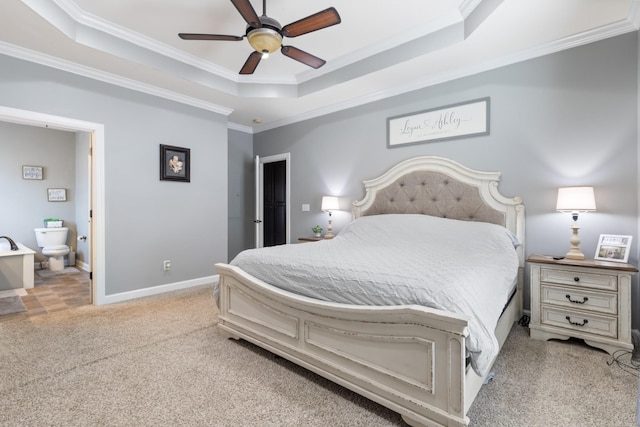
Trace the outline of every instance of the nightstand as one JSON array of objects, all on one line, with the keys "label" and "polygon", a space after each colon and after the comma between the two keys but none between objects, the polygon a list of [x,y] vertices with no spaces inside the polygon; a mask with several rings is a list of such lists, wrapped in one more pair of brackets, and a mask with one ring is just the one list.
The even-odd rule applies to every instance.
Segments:
[{"label": "nightstand", "polygon": [[297,239],[301,242],[315,242],[320,241],[325,239],[322,237],[301,237]]},{"label": "nightstand", "polygon": [[617,350],[633,350],[631,335],[631,277],[639,270],[631,264],[591,260],[555,260],[549,256],[533,255],[527,260],[530,265],[531,306],[530,335],[533,339],[546,340],[554,338],[565,339],[572,337],[583,339],[588,345],[602,349],[612,354]]}]

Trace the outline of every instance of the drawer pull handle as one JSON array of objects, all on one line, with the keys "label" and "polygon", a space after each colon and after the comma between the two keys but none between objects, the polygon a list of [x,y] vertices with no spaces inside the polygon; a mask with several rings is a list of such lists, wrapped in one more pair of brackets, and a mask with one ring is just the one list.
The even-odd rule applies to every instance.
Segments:
[{"label": "drawer pull handle", "polygon": [[583,297],[583,299],[582,301],[576,300],[571,299],[571,296],[568,294],[565,295],[565,296],[571,303],[582,304],[583,304],[588,301],[588,297]]},{"label": "drawer pull handle", "polygon": [[575,276],[573,280],[576,282],[579,282],[580,280],[580,278],[576,276],[576,278]]},{"label": "drawer pull handle", "polygon": [[566,316],[566,320],[572,325],[579,326],[584,326],[588,323],[588,319],[584,319],[582,323],[576,322],[571,321],[571,320],[570,316]]}]

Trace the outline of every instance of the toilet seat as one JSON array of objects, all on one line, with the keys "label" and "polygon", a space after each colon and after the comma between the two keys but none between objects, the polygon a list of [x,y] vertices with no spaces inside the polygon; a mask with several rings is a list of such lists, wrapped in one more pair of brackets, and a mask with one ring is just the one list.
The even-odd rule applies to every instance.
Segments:
[{"label": "toilet seat", "polygon": [[46,247],[42,249],[42,254],[45,256],[52,256],[54,257],[67,255],[68,254],[70,250],[69,246],[65,245],[53,245],[55,246]]}]

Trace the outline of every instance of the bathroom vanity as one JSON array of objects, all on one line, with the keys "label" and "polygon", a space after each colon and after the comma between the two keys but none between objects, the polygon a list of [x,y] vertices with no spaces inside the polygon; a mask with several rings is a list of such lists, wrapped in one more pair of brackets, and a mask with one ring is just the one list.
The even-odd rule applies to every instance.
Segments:
[{"label": "bathroom vanity", "polygon": [[36,252],[32,250],[20,243],[17,243],[19,250],[15,251],[10,250],[10,246],[8,242],[0,241],[0,291],[12,290],[24,288],[24,289],[33,288],[34,284],[34,256]]}]

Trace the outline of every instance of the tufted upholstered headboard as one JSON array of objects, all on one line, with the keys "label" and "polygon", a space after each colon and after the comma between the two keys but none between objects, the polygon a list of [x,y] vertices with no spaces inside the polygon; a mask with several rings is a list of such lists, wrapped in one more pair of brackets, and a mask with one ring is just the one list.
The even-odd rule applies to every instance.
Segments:
[{"label": "tufted upholstered headboard", "polygon": [[504,226],[517,236],[523,244],[518,249],[521,265],[524,265],[524,208],[520,197],[507,198],[501,195],[498,190],[499,172],[483,172],[470,169],[446,158],[431,156],[421,156],[404,161],[393,167],[380,177],[364,182],[365,197],[353,204],[353,219],[363,216],[385,214],[421,214],[454,219],[488,222]]}]

